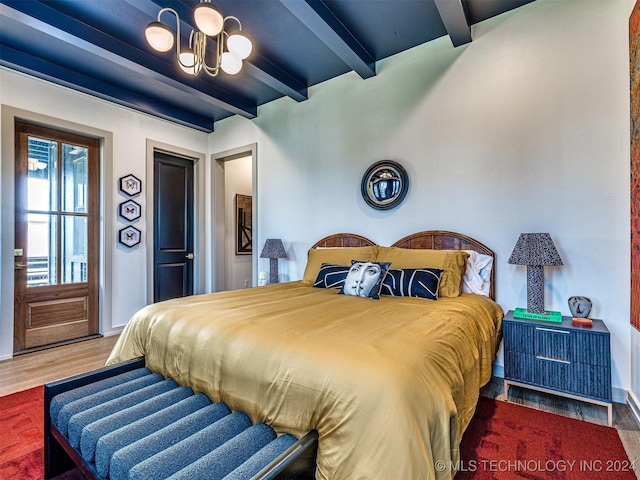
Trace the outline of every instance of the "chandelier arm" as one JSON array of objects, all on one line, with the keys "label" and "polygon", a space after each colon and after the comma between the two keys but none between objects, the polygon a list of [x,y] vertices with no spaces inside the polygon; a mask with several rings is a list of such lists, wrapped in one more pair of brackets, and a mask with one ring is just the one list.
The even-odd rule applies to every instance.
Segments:
[{"label": "chandelier arm", "polygon": [[206,64],[206,63],[203,51],[203,59],[202,68],[206,74],[213,77],[217,76],[220,70],[220,61],[223,50],[223,34],[227,33],[223,31],[215,37],[216,45],[216,66],[212,67]]},{"label": "chandelier arm", "polygon": [[242,26],[240,21],[237,17],[233,16],[229,15],[231,16],[224,17],[223,22],[224,23],[228,20],[235,20],[238,24],[239,30],[242,31]]},{"label": "chandelier arm", "polygon": [[222,54],[224,53],[224,36],[229,36],[227,32],[223,29],[216,39],[217,47],[217,54],[218,64],[220,64]]},{"label": "chandelier arm", "polygon": [[165,12],[169,12],[173,14],[175,18],[176,22],[176,58],[180,65],[184,65],[180,61],[180,50],[181,52],[180,43],[181,36],[180,31],[180,18],[178,12],[171,8],[165,7],[158,12],[157,19],[158,22],[162,23],[160,19],[162,14]]}]

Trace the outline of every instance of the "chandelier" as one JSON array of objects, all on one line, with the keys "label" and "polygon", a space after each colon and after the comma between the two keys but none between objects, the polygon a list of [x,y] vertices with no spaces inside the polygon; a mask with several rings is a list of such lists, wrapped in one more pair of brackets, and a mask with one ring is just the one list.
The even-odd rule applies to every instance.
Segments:
[{"label": "chandelier", "polygon": [[[180,18],[177,12],[170,8],[162,8],[158,14],[156,21],[150,23],[145,30],[145,38],[151,47],[160,52],[168,52],[176,43],[176,58],[181,69],[188,74],[196,76],[202,71],[211,76],[216,76],[221,68],[226,74],[234,75],[242,69],[242,61],[250,55],[252,48],[252,43],[249,38],[242,34],[242,27],[239,19],[233,16],[223,17],[219,10],[207,0],[200,0],[200,4],[195,8],[193,14],[195,24],[198,30],[192,30],[189,37],[188,49],[181,49],[180,42]],[[163,12],[172,12],[176,19],[176,28],[175,41],[173,31],[159,20]],[[215,56],[211,65],[207,64],[205,58],[208,36],[216,42]],[[230,34],[225,29],[225,24],[230,21],[237,21],[238,31]]]}]

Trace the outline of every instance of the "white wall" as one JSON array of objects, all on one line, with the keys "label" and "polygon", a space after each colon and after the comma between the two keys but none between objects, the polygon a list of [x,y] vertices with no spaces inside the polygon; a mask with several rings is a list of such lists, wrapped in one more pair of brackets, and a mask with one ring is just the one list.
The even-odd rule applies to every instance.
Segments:
[{"label": "white wall", "polygon": [[238,289],[252,286],[252,255],[236,255],[235,251],[236,235],[236,209],[235,198],[236,194],[252,196],[252,156],[246,156],[225,161],[224,173],[225,177],[225,223],[226,227],[225,256],[225,290],[231,290]]},{"label": "white wall", "polygon": [[[346,231],[362,234],[385,246],[407,234],[426,229],[448,229],[471,235],[494,249],[497,255],[497,299],[505,310],[526,304],[526,268],[506,263],[520,232],[550,232],[566,265],[546,270],[546,307],[568,314],[567,297],[584,294],[594,300],[593,317],[604,319],[612,333],[613,385],[627,390],[630,386],[629,265],[629,129],[628,16],[626,0],[539,0],[473,27],[473,43],[454,49],[447,36],[377,63],[377,76],[363,81],[353,72],[310,89],[310,99],[299,104],[285,98],[260,107],[258,119],[251,121],[236,116],[217,123],[210,144],[217,151],[255,142],[259,145],[259,244],[272,237],[283,239],[290,259],[279,262],[282,275],[289,279],[301,279],[308,247],[324,235]],[[404,204],[390,212],[375,212],[362,201],[358,186],[367,166],[383,158],[399,161],[410,174],[411,186]]]},{"label": "white wall", "polygon": [[147,303],[147,233],[145,217],[147,205],[145,193],[135,200],[143,207],[143,217],[136,225],[142,232],[144,243],[132,249],[117,245],[116,232],[127,223],[118,218],[117,204],[125,199],[118,191],[117,178],[131,173],[142,180],[144,190],[152,179],[148,178],[145,159],[147,139],[159,140],[166,144],[205,154],[208,148],[208,134],[183,127],[52,84],[2,68],[0,72],[0,102],[3,110],[2,125],[2,161],[0,165],[2,176],[0,195],[2,203],[2,221],[0,257],[0,359],[10,357],[13,349],[13,207],[13,116],[5,113],[17,111],[26,118],[107,137],[103,162],[103,177],[106,181],[103,206],[106,263],[101,274],[110,274],[109,278],[104,278],[101,287],[101,333],[108,334],[120,330],[135,312]]}]

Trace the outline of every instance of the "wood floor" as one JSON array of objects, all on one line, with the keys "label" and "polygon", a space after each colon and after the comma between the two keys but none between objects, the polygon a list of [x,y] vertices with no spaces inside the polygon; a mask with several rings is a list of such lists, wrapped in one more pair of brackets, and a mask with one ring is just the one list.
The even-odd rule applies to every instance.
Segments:
[{"label": "wood floor", "polygon": [[0,361],[0,396],[6,395],[37,386],[55,380],[102,367],[118,338],[118,335],[88,340],[17,356],[11,359]]},{"label": "wood floor", "polygon": [[[0,362],[0,396],[6,395],[44,384],[44,383],[102,367],[118,337],[111,336],[76,343],[22,355]],[[513,386],[510,390],[509,401],[545,411],[602,425],[607,425],[607,413],[604,407],[520,388]],[[633,418],[627,405],[615,403],[613,413],[613,427],[617,429],[631,461],[640,467],[640,428]],[[495,378],[480,391],[482,396],[504,400],[502,379]]]}]

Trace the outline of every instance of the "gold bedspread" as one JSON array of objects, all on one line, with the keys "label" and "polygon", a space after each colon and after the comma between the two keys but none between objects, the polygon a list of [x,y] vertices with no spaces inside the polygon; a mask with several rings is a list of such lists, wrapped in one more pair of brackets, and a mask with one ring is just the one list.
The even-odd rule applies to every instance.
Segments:
[{"label": "gold bedspread", "polygon": [[498,343],[503,310],[487,297],[469,294],[432,301],[423,299],[383,297],[378,300],[339,295],[337,290],[319,289],[296,282],[182,298],[145,306],[130,320],[106,363],[110,364],[145,355],[147,367],[228,405],[234,410],[245,411],[255,422],[266,422],[279,432],[287,431],[299,437],[314,428],[319,434],[317,479],[346,479],[419,480],[452,478],[449,466],[457,463],[459,441],[475,410],[479,387],[489,380]]}]

